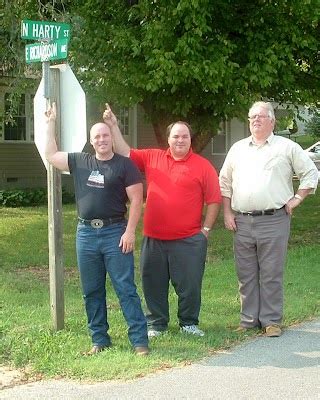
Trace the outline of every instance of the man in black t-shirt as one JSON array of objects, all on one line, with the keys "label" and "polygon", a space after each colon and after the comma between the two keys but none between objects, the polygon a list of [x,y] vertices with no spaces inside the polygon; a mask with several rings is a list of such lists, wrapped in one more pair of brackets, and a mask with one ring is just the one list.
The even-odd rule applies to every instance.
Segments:
[{"label": "man in black t-shirt", "polygon": [[[114,153],[112,147],[112,137],[109,127],[103,123],[97,123],[90,129],[90,141],[95,151],[95,156],[87,153],[66,153],[58,150],[55,139],[55,131],[56,111],[54,103],[46,113],[47,120],[46,145],[45,149],[46,159],[55,167],[63,171],[70,171],[74,180],[78,219],[76,246],[78,263],[84,300],[93,346],[86,354],[93,355],[111,346],[111,339],[108,333],[109,326],[107,319],[106,294],[106,274],[108,273],[119,300],[123,314],[128,325],[128,333],[129,339],[137,355],[145,355],[149,353],[146,321],[141,306],[141,302],[136,290],[136,286],[134,282],[134,264],[133,253],[135,241],[135,230],[141,214],[143,191],[141,175],[131,160],[127,158]],[[124,219],[127,212],[126,204],[129,198],[130,204],[128,220]]]}]

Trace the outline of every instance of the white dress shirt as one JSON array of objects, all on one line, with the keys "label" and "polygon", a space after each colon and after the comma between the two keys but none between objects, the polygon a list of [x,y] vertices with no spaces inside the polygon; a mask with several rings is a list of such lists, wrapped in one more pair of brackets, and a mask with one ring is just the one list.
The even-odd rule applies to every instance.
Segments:
[{"label": "white dress shirt", "polygon": [[253,141],[251,136],[241,140],[234,144],[230,149],[220,172],[220,184],[222,196],[231,198],[231,208],[236,211],[245,212],[256,210],[278,209],[285,205],[294,195],[292,178],[295,173],[300,181],[299,189],[314,189],[310,192],[314,194],[318,181],[318,172],[316,166],[299,145],[292,140],[271,134],[263,145],[256,145]]}]

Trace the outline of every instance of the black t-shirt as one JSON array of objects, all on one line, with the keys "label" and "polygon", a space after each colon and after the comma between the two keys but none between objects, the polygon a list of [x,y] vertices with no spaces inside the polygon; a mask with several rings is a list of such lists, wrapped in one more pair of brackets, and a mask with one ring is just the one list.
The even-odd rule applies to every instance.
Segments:
[{"label": "black t-shirt", "polygon": [[142,182],[141,174],[133,162],[128,158],[115,153],[112,159],[105,161],[97,160],[95,156],[87,153],[69,153],[68,158],[69,170],[73,177],[75,189],[75,194],[78,212],[79,217],[90,220],[97,218],[103,219],[121,217],[125,215],[127,211],[126,204],[128,200],[126,192],[126,187]]}]

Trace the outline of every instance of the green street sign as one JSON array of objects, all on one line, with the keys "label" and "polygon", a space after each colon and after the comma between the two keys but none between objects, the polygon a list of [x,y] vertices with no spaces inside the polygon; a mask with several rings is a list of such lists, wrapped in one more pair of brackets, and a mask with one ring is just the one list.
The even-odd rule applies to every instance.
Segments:
[{"label": "green street sign", "polygon": [[68,40],[70,37],[70,24],[52,22],[46,21],[39,21],[23,20],[21,23],[21,38],[24,39],[51,40],[64,39]]},{"label": "green street sign", "polygon": [[37,43],[26,45],[25,52],[26,63],[39,62],[39,61],[43,62],[51,60],[57,60],[67,58],[67,54],[68,42],[65,38],[60,40],[57,40],[53,42],[47,42]]}]

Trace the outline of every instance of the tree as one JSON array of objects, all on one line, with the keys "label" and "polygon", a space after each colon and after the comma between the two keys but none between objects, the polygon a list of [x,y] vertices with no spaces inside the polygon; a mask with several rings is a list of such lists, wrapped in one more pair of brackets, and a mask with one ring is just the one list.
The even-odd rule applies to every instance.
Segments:
[{"label": "tree", "polygon": [[306,123],[305,132],[306,134],[310,134],[312,136],[316,139],[320,139],[320,111],[316,111],[318,112],[315,112],[311,119]]},{"label": "tree", "polygon": [[174,119],[186,119],[195,127],[197,151],[204,147],[223,119],[244,116],[251,101],[259,99],[273,99],[280,102],[302,103],[319,101],[320,66],[319,59],[319,25],[320,5],[318,0],[260,0],[256,1],[240,0],[235,1],[217,0],[141,0],[132,6],[131,2],[111,0],[106,3],[100,0],[83,0],[78,2],[71,14],[80,16],[74,22],[74,34],[72,42],[72,62],[81,69],[84,85],[101,100],[115,101],[123,105],[141,103],[152,124],[160,146],[166,145],[165,126]]},{"label": "tree", "polygon": [[[184,119],[191,123],[195,131],[195,147],[198,152],[206,145],[222,120],[234,117],[244,118],[251,102],[260,99],[273,99],[279,103],[303,104],[310,103],[319,104],[320,80],[319,24],[320,8],[319,0],[153,0],[79,0],[75,2],[68,0],[34,2],[30,0],[15,0],[10,2],[20,18],[59,20],[69,20],[72,28],[68,60],[80,79],[89,97],[104,105],[106,101],[128,106],[137,103],[142,105],[153,126],[160,146],[166,146],[165,126],[174,120]],[[12,12],[9,6],[7,12]]]},{"label": "tree", "polygon": [[59,20],[66,18],[70,18],[67,12],[68,4],[69,0],[40,1],[36,2],[32,0],[1,0],[0,17],[0,72],[14,76],[18,79],[25,76],[28,71],[25,62],[24,51],[26,42],[20,38],[21,28],[21,20],[26,19],[43,20],[48,19],[52,21]]}]

